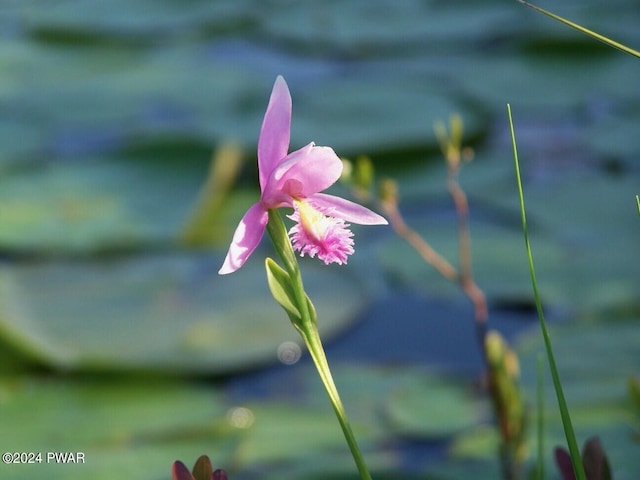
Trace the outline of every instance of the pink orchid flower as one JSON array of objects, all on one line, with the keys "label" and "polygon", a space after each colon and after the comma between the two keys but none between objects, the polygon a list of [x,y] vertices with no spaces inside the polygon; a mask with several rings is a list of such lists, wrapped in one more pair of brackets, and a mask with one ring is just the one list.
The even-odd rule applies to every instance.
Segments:
[{"label": "pink orchid flower", "polygon": [[312,257],[317,256],[326,263],[346,263],[347,256],[354,253],[352,235],[348,222],[366,225],[388,224],[383,217],[360,205],[335,196],[319,193],[335,183],[342,174],[343,163],[331,147],[316,146],[313,142],[289,154],[290,132],[292,104],[289,90],[283,76],[277,76],[264,118],[258,142],[258,164],[261,193],[260,201],[251,206],[241,220],[235,232],[228,253],[218,274],[229,274],[239,269],[258,246],[265,232],[268,220],[268,210],[283,207],[294,208],[294,213],[288,217],[298,223],[289,231],[294,249]]}]

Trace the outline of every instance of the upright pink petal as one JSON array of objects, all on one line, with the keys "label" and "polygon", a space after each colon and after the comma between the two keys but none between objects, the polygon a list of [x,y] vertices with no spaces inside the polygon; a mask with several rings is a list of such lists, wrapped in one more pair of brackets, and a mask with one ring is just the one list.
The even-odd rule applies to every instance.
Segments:
[{"label": "upright pink petal", "polygon": [[268,219],[268,213],[260,203],[255,203],[244,215],[235,231],[230,247],[224,262],[218,273],[225,274],[231,273],[239,269],[258,246],[265,231]]},{"label": "upright pink petal", "polygon": [[275,82],[264,118],[258,142],[258,159],[259,179],[261,190],[264,190],[267,180],[280,161],[286,157],[290,141],[290,131],[292,104],[290,93],[283,76],[278,76]]},{"label": "upright pink petal", "polygon": [[261,194],[260,202],[256,203],[246,212],[235,231],[232,242],[219,274],[228,274],[239,269],[258,246],[264,234],[268,220],[268,210],[283,207],[294,207],[293,219],[298,223],[289,232],[295,248],[303,254],[320,257],[325,263],[346,263],[347,257],[354,252],[352,233],[347,222],[370,225],[387,224],[385,219],[365,207],[341,198],[320,193],[335,183],[340,177],[343,167],[342,161],[330,147],[318,147],[313,142],[300,149],[288,154],[292,106],[290,93],[284,79],[279,75],[274,84],[263,122],[258,143],[258,163]]},{"label": "upright pink petal", "polygon": [[363,206],[340,197],[321,193],[317,193],[306,199],[310,204],[327,215],[341,218],[349,222],[365,225],[384,225],[388,224],[386,219],[374,212]]},{"label": "upright pink petal", "polygon": [[339,179],[343,168],[343,163],[330,147],[319,147],[311,143],[306,146],[288,155],[284,161],[271,174],[263,191],[263,202],[268,205],[278,205],[282,200],[282,194],[288,197],[303,198],[308,197],[329,187]]}]

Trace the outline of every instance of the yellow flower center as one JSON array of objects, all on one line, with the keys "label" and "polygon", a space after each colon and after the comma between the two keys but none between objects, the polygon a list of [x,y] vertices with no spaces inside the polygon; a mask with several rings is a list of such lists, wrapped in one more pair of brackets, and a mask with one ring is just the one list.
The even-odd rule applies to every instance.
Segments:
[{"label": "yellow flower center", "polygon": [[321,240],[324,236],[329,224],[328,220],[323,213],[317,210],[307,203],[302,200],[296,200],[296,204],[299,216],[300,223],[307,234],[311,236],[317,240]]}]

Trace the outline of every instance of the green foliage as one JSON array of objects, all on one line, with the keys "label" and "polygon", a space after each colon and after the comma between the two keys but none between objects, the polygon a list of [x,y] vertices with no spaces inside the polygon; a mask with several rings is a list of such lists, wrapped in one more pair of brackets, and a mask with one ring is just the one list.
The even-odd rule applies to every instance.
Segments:
[{"label": "green foliage", "polygon": [[574,471],[577,480],[587,480],[582,464],[568,407],[566,402],[555,359],[544,315],[536,278],[532,253],[529,239],[523,190],[517,151],[515,134],[510,105],[507,105],[516,173],[519,196],[526,252],[528,260],[534,297],[547,356],[560,411],[567,442]]}]

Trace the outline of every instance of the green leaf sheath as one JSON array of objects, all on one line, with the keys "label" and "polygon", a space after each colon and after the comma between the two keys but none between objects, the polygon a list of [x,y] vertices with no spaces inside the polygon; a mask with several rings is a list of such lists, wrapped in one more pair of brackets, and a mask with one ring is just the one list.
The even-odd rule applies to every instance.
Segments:
[{"label": "green leaf sheath", "polygon": [[300,310],[297,308],[294,290],[288,273],[283,269],[272,259],[267,257],[265,263],[269,288],[276,302],[283,307],[293,324],[298,326],[301,322]]}]

